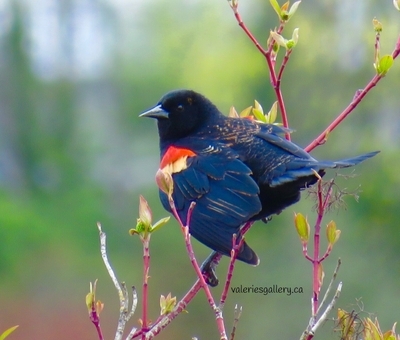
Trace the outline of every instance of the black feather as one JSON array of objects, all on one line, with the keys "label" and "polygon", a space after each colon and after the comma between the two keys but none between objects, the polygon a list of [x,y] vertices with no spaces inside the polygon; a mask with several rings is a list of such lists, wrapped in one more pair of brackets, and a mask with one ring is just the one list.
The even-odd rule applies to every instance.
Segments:
[{"label": "black feather", "polygon": [[[187,212],[192,201],[196,203],[189,226],[190,233],[198,240],[214,250],[229,256],[232,246],[232,235],[239,232],[241,227],[247,222],[266,218],[281,211],[300,199],[300,191],[318,181],[315,172],[321,176],[325,175],[325,169],[350,167],[376,155],[377,151],[337,161],[318,161],[300,147],[284,138],[284,134],[290,130],[274,125],[264,124],[247,119],[226,118],[209,100],[194,91],[180,90],[167,93],[155,107],[141,115],[157,119],[160,138],[161,159],[171,147],[187,149],[194,153],[186,159],[186,167],[172,174],[174,185],[173,198],[181,220],[186,224]],[[237,259],[252,264],[258,264],[258,257],[245,242]],[[164,207],[170,211],[170,207],[166,195],[160,191],[160,197]]]}]

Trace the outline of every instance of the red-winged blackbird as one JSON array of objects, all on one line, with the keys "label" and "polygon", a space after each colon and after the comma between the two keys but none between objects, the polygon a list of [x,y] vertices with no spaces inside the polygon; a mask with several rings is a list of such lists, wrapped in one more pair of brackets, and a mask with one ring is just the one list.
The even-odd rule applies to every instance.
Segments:
[{"label": "red-winged blackbird", "polygon": [[[157,118],[160,141],[161,162],[160,169],[171,172],[174,184],[173,198],[181,220],[186,224],[187,212],[192,201],[196,202],[190,222],[189,231],[197,240],[216,251],[229,256],[232,248],[232,235],[237,234],[245,222],[263,219],[280,212],[300,199],[300,191],[318,181],[314,171],[323,176],[326,168],[341,168],[353,166],[375,155],[376,151],[359,156],[338,161],[318,161],[297,145],[287,140],[282,136],[287,130],[275,125],[261,123],[248,119],[226,117],[205,97],[191,90],[177,90],[164,95],[156,106],[139,116]],[[259,263],[258,256],[245,242],[238,256],[239,260],[254,265]],[[167,196],[160,190],[160,199],[165,209],[171,211]]]}]

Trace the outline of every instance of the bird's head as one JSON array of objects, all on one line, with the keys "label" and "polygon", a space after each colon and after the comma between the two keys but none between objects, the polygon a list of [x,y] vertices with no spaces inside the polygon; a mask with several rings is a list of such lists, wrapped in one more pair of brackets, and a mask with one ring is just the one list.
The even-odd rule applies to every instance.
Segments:
[{"label": "bird's head", "polygon": [[184,137],[202,127],[212,117],[219,114],[218,110],[210,101],[200,94],[190,90],[175,90],[163,96],[157,105],[141,114],[140,117],[149,117],[157,119],[160,138],[162,140],[172,140]]}]

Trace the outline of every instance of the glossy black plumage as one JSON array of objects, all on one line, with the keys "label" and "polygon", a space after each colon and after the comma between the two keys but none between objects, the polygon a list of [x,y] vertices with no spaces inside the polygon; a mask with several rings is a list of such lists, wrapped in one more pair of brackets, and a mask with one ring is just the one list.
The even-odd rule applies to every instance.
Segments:
[{"label": "glossy black plumage", "polygon": [[[374,152],[339,161],[318,161],[298,146],[282,137],[286,130],[275,125],[263,124],[252,120],[226,117],[205,97],[193,91],[187,90],[178,90],[166,94],[155,107],[145,112],[141,116],[157,118],[160,139],[161,168],[172,173],[174,184],[173,197],[180,217],[186,224],[186,215],[191,202],[196,202],[190,225],[190,232],[193,237],[214,250],[229,256],[232,246],[232,235],[238,232],[245,222],[266,218],[281,211],[299,200],[301,190],[317,181],[314,170],[323,176],[326,168],[339,168],[352,166],[377,154]],[[250,247],[245,243],[238,257],[239,260],[255,265],[259,262],[258,257]],[[167,196],[160,190],[160,198],[165,209],[170,210]]]}]

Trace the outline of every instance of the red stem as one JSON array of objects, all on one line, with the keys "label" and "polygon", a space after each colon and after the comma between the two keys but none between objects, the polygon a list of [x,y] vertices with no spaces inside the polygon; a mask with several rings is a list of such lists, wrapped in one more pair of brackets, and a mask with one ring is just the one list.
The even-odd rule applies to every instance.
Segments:
[{"label": "red stem", "polygon": [[324,212],[324,201],[322,195],[322,182],[321,177],[318,181],[317,198],[318,196],[318,209],[317,218],[314,229],[314,248],[312,264],[313,264],[313,284],[312,307],[312,316],[315,320],[318,307],[318,298],[320,290],[320,283],[319,268],[320,260],[319,262],[320,242],[320,235],[321,223],[323,218]]},{"label": "red stem", "polygon": [[[201,284],[198,279],[191,288],[185,295],[177,304],[172,312],[166,315],[160,316],[152,325],[151,329],[147,332],[146,336],[149,338],[155,337],[158,334],[172,322],[181,312],[185,310],[186,307],[190,302],[197,294],[201,288]],[[132,339],[137,337],[142,333],[139,332],[133,335],[131,338]]]},{"label": "red stem", "polygon": [[[256,47],[263,55],[266,59],[270,73],[270,77],[271,83],[276,95],[282,118],[283,127],[288,128],[289,125],[285,106],[283,97],[280,86],[280,81],[285,65],[282,65],[280,71],[280,76],[277,78],[275,70],[275,60],[272,53],[273,41],[271,41],[269,48],[265,50],[247,27],[243,21],[239,12],[238,12],[237,6],[232,8],[235,17],[239,25],[250,39]],[[285,24],[281,23],[277,31],[278,34],[281,34]],[[290,133],[286,133],[284,137],[288,140],[291,140]],[[289,52],[288,58],[290,54]]]},{"label": "red stem", "polygon": [[278,73],[277,80],[277,86],[280,87],[282,75],[284,70],[286,66],[290,56],[292,52],[292,49],[288,50],[287,50],[284,57],[280,68]]},{"label": "red stem", "polygon": [[103,333],[102,335],[102,330],[100,324],[100,320],[99,316],[96,311],[95,303],[93,303],[92,308],[90,315],[90,319],[94,325],[98,334],[99,340],[104,340]]},{"label": "red stem", "polygon": [[311,262],[313,262],[313,260],[308,254],[308,249],[307,244],[305,241],[303,244],[302,251],[305,258]]},{"label": "red stem", "polygon": [[[265,56],[270,73],[270,78],[271,84],[274,90],[277,99],[281,114],[283,126],[288,129],[289,124],[285,106],[282,92],[280,87],[282,75],[287,63],[291,53],[291,50],[287,51],[281,65],[279,72],[277,77],[275,70],[275,64],[276,60],[272,52],[274,41],[272,40],[269,47],[267,53],[263,55]],[[282,22],[277,31],[279,35],[283,30],[284,26]],[[285,138],[290,141],[291,139],[290,133],[286,133]]]},{"label": "red stem", "polygon": [[375,63],[379,62],[379,58],[380,44],[380,33],[378,32],[376,33],[375,44],[375,50],[374,63]]},{"label": "red stem", "polygon": [[[223,309],[227,296],[232,278],[236,260],[240,250],[244,242],[244,237],[241,237],[238,243],[236,243],[237,238],[236,234],[234,234],[232,240],[232,248],[229,266],[223,291],[221,295],[220,302],[219,306],[221,310]],[[247,231],[253,223],[254,222],[247,222],[244,228],[249,224],[250,226],[243,232],[247,232]]]},{"label": "red stem", "polygon": [[196,273],[202,287],[205,293],[211,308],[215,314],[217,326],[220,333],[220,339],[223,340],[227,339],[223,317],[222,312],[216,305],[213,297],[203,275],[199,265],[196,260],[190,239],[190,235],[189,230],[190,220],[195,204],[193,201],[188,211],[187,216],[186,226],[183,224],[181,219],[177,212],[174,202],[171,197],[170,202],[171,209],[181,228],[181,230],[185,238],[186,249],[193,267]]},{"label": "red stem", "polygon": [[321,257],[319,261],[320,263],[326,259],[330,254],[332,250],[332,245],[330,245],[332,244],[328,245],[327,249],[323,256]]},{"label": "red stem", "polygon": [[313,285],[312,308],[312,315],[315,319],[316,315],[316,311],[318,310],[318,298],[320,289],[319,270],[319,264],[320,264],[319,260],[320,238],[320,228],[322,219],[322,215],[318,214],[316,224],[315,222],[314,243],[314,247],[313,262],[312,260],[313,266]]},{"label": "red stem", "polygon": [[[314,148],[324,143],[326,139],[327,134],[331,132],[352,112],[370,90],[377,85],[377,83],[385,76],[379,75],[375,75],[366,86],[366,87],[355,96],[352,101],[345,109],[316,139],[307,146],[304,150],[308,152],[312,151]],[[400,52],[400,35],[399,37],[394,50],[392,53],[393,60],[397,58]]]},{"label": "red stem", "polygon": [[142,239],[143,245],[143,259],[144,263],[143,274],[143,294],[142,317],[142,339],[144,340],[146,338],[145,334],[148,329],[147,321],[148,311],[148,287],[149,269],[150,259],[149,246],[150,234],[146,234]]},{"label": "red stem", "polygon": [[314,250],[313,259],[310,260],[313,264],[313,286],[312,309],[312,315],[315,320],[319,303],[318,299],[321,287],[319,268],[320,264],[328,257],[332,249],[332,244],[328,245],[327,249],[324,254],[321,258],[319,257],[320,249],[320,233],[322,220],[329,203],[330,198],[332,193],[334,181],[332,180],[330,183],[325,198],[323,195],[322,179],[319,177],[318,184],[318,190],[317,194],[318,200],[318,207],[317,220],[315,224],[314,239]]},{"label": "red stem", "polygon": [[[289,128],[289,124],[285,106],[283,96],[280,85],[283,72],[286,66],[288,60],[292,50],[288,50],[283,60],[280,68],[279,73],[277,78],[275,77],[276,81],[275,85],[273,85],[277,99],[278,99],[278,104],[280,108],[282,120],[282,123],[285,128]],[[286,132],[288,133],[285,133],[285,138],[290,141],[291,139],[290,133]],[[270,74],[275,74],[275,69],[272,73]]]},{"label": "red stem", "polygon": [[263,49],[263,48],[261,45],[247,27],[244,23],[239,12],[238,13],[237,7],[233,8],[234,15],[239,25],[247,35],[261,53],[265,56],[266,56],[267,51]]}]

